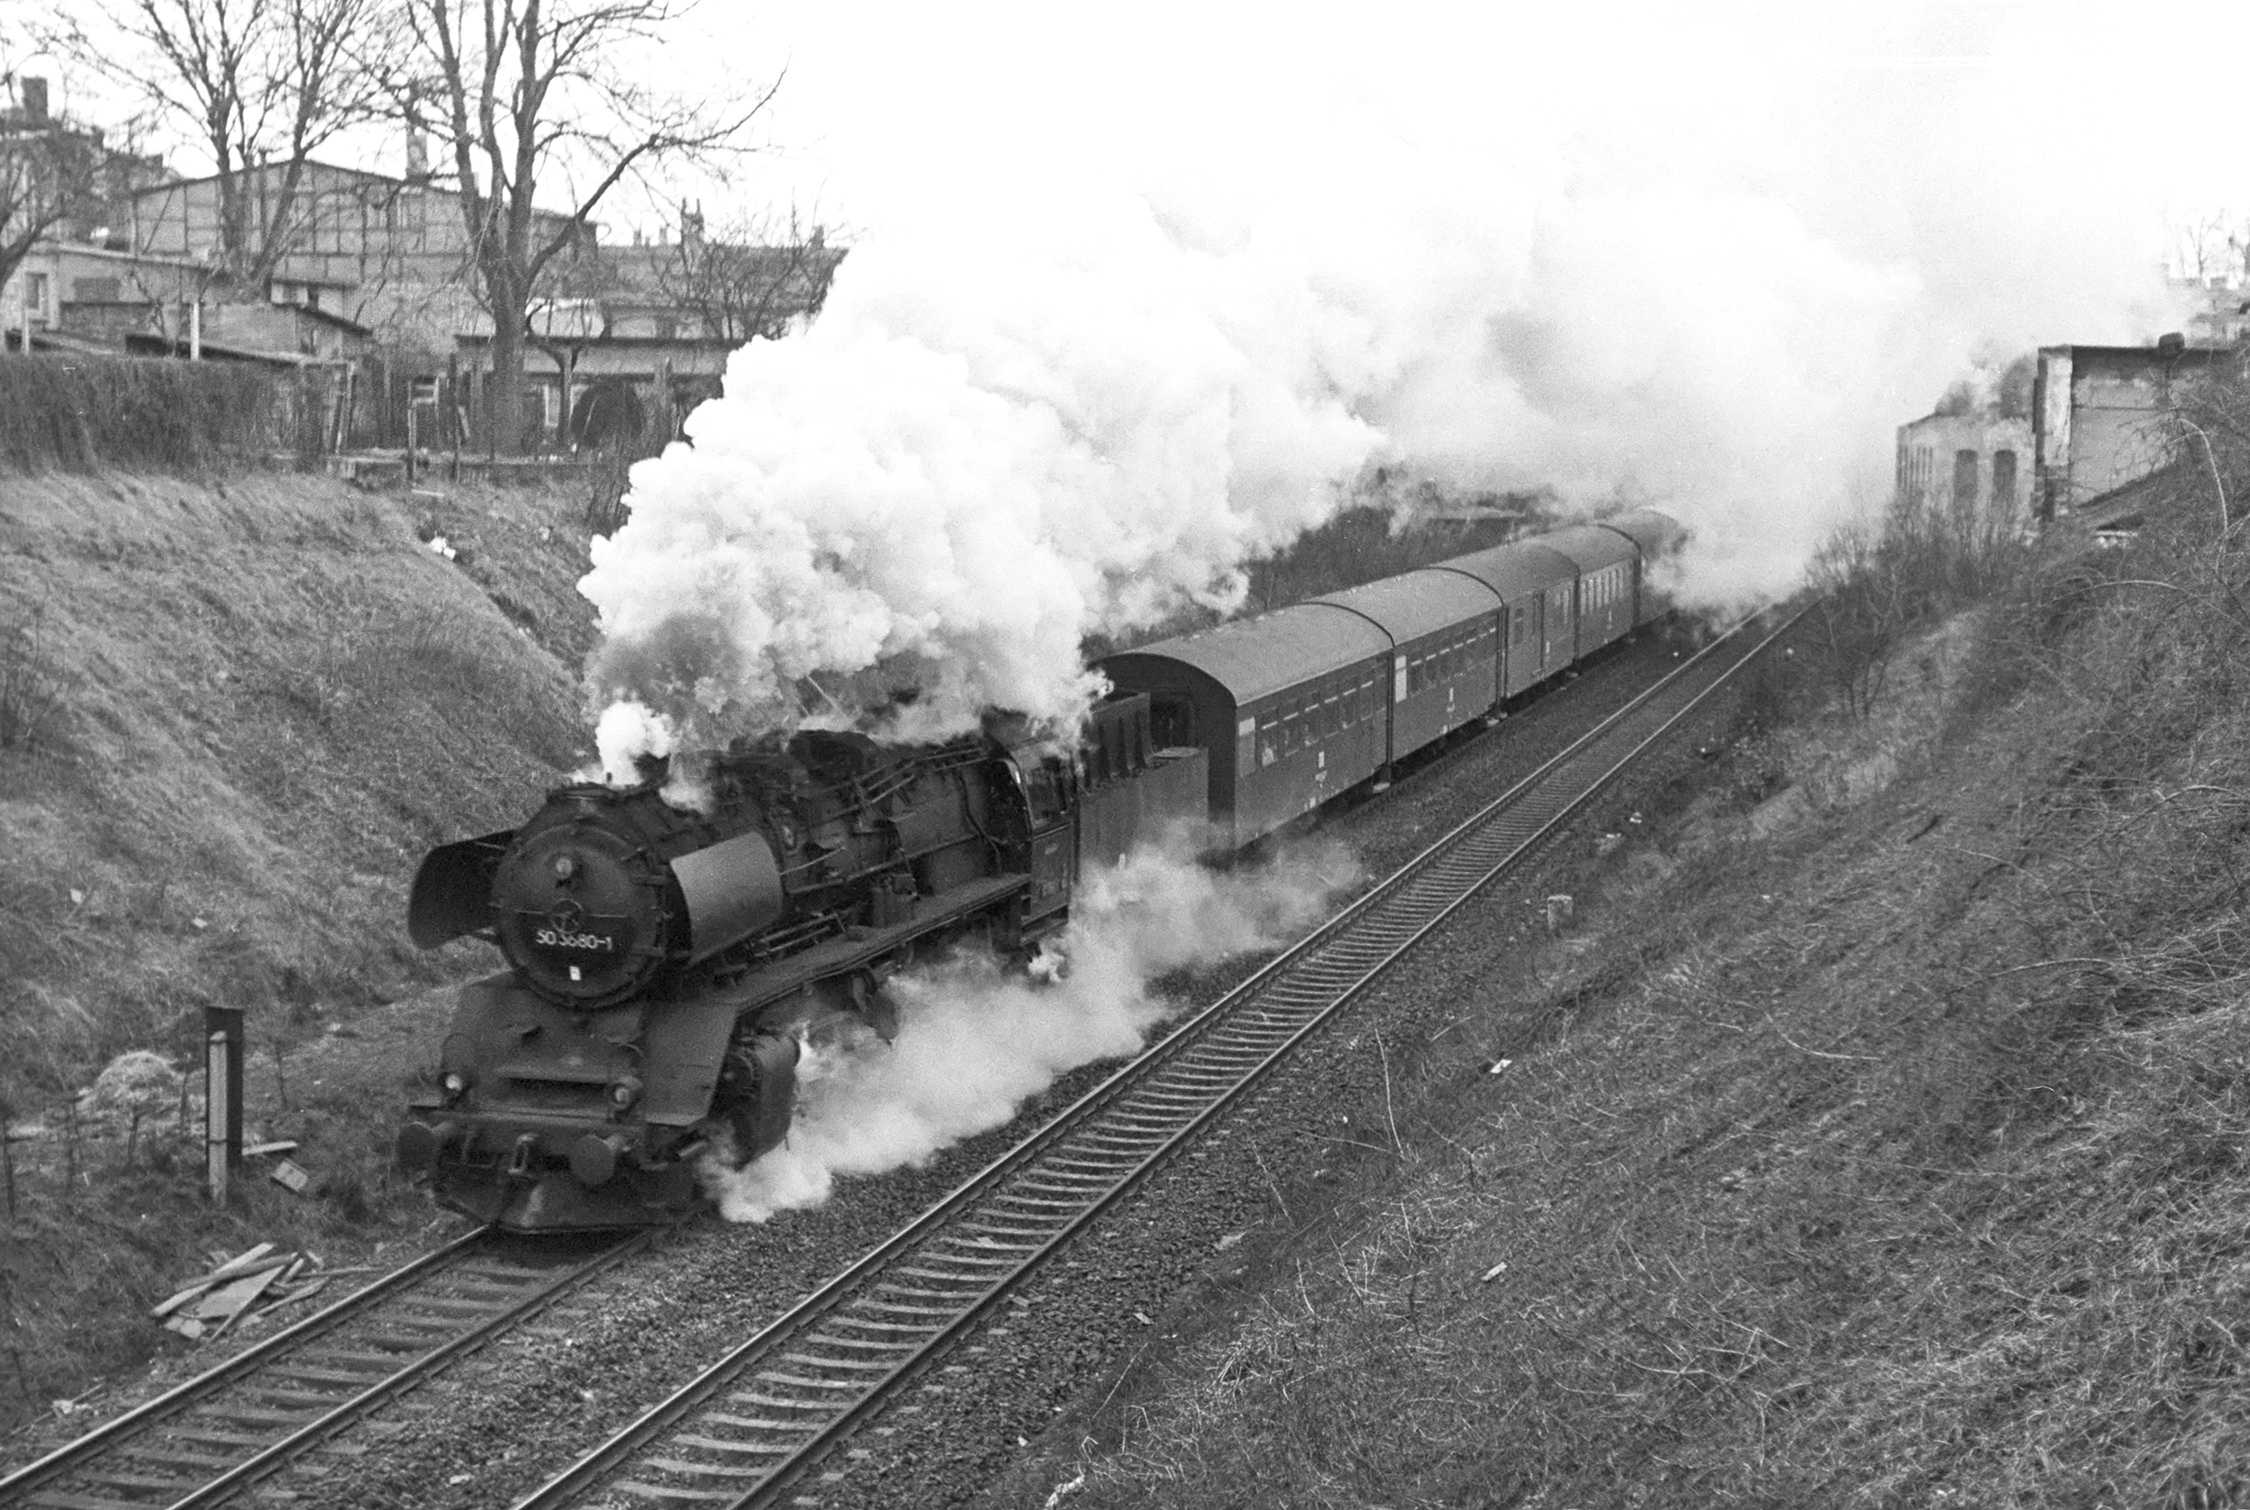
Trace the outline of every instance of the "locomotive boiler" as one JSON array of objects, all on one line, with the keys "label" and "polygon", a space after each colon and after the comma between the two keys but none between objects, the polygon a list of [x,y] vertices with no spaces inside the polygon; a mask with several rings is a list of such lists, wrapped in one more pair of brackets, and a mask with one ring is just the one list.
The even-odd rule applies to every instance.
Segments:
[{"label": "locomotive boiler", "polygon": [[706,1153],[739,1164],[778,1144],[788,1127],[802,1045],[895,1029],[884,980],[922,950],[977,933],[997,951],[1027,951],[1065,921],[1078,865],[1116,858],[1140,834],[1146,809],[1177,816],[1201,799],[1201,765],[1192,753],[1151,750],[1147,699],[1126,697],[1097,710],[1084,750],[1066,753],[1021,741],[1022,731],[996,719],[979,735],[936,746],[884,748],[858,733],[811,732],[712,758],[692,808],[665,800],[663,768],[629,789],[583,783],[559,787],[521,828],[438,847],[422,862],[409,897],[409,936],[426,949],[469,935],[495,943],[511,969],[463,988],[432,1079],[413,1099],[397,1145],[402,1164],[429,1174],[440,1201],[477,1218],[524,1230],[634,1225],[693,1206],[693,1160]]}]

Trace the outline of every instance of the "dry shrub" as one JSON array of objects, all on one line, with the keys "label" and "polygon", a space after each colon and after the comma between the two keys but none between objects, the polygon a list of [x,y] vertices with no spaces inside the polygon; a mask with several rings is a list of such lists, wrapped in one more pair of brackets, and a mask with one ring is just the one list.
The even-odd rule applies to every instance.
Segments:
[{"label": "dry shrub", "polygon": [[1838,699],[1853,716],[1864,718],[1884,694],[1893,655],[1912,632],[1948,612],[1982,600],[2015,580],[2034,556],[2014,506],[1952,505],[1908,495],[1895,498],[1877,521],[1849,524],[1831,535],[1817,551],[1808,573],[1809,585],[1818,596],[1812,619]]},{"label": "dry shrub", "polygon": [[53,664],[41,637],[41,610],[35,609],[8,622],[0,622],[0,749],[28,753],[45,749],[55,741],[67,711],[70,678]]},{"label": "dry shrub", "polygon": [[100,466],[195,473],[250,455],[297,447],[295,430],[303,404],[288,381],[267,370],[244,364],[151,359],[0,356],[0,472],[33,473],[55,470],[86,471]]}]

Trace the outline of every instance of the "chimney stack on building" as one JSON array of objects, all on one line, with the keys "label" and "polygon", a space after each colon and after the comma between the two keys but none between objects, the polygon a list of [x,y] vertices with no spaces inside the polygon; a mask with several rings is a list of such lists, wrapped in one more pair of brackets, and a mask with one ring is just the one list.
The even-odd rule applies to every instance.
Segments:
[{"label": "chimney stack on building", "polygon": [[683,249],[700,249],[704,239],[704,217],[699,200],[694,209],[690,210],[688,202],[684,198],[680,203],[680,243]]},{"label": "chimney stack on building", "polygon": [[409,182],[425,182],[430,176],[426,144],[417,109],[418,97],[410,91],[405,102],[406,109],[405,176]]}]

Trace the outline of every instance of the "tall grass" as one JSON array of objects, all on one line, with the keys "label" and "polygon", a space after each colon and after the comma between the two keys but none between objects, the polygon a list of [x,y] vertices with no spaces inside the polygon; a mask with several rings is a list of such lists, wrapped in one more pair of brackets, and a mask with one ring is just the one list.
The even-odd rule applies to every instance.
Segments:
[{"label": "tall grass", "polygon": [[28,613],[0,620],[0,750],[35,752],[51,743],[65,715],[70,682],[68,676],[53,666],[40,637],[42,610],[34,609]]},{"label": "tall grass", "polygon": [[0,471],[20,473],[112,467],[190,473],[208,470],[247,454],[295,448],[302,403],[293,382],[265,369],[242,364],[133,358],[0,357]]}]

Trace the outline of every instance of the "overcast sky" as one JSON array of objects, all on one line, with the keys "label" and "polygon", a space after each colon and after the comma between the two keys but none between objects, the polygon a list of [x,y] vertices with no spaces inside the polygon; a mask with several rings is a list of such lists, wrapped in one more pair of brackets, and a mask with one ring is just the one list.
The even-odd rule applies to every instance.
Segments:
[{"label": "overcast sky", "polygon": [[785,158],[751,165],[745,191],[817,196],[840,217],[874,229],[915,199],[997,181],[1034,195],[1047,183],[1107,174],[1163,189],[1198,180],[1320,201],[1365,189],[1335,151],[1359,147],[1386,173],[1402,158],[1467,201],[1527,175],[1568,174],[1578,185],[1675,183],[1772,196],[1853,257],[1911,260],[1934,287],[1989,281],[1994,247],[2050,293],[2047,265],[2155,259],[2170,210],[2243,201],[2241,131],[2228,75],[2250,34],[2244,6],[2036,3],[1712,3],[1366,6],[1138,3],[1128,6],[843,4],[707,8],[695,24],[715,39],[702,58],[714,82],[789,70],[771,125]]}]

